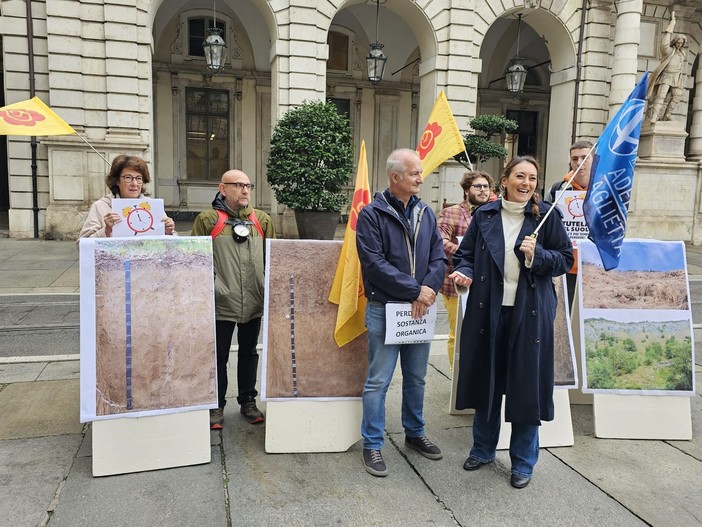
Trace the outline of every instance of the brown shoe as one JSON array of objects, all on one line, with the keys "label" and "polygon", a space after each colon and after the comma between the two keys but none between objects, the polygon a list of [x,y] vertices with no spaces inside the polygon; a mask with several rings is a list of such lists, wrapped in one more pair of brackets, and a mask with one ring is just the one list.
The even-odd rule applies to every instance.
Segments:
[{"label": "brown shoe", "polygon": [[250,424],[255,424],[260,423],[264,421],[264,416],[262,412],[257,408],[255,401],[251,401],[241,405],[240,412],[246,419]]},{"label": "brown shoe", "polygon": [[210,417],[210,430],[218,430],[223,429],[223,423],[224,419],[223,414],[223,408],[219,408],[215,409],[211,409],[209,413]]}]

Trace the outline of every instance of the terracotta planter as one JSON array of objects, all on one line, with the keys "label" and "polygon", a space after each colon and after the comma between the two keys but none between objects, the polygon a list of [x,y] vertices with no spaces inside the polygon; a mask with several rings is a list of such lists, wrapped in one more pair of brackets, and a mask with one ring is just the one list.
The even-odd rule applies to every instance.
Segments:
[{"label": "terracotta planter", "polygon": [[299,239],[333,240],[338,222],[339,224],[340,215],[340,211],[299,211],[295,210],[295,215],[298,231]]}]

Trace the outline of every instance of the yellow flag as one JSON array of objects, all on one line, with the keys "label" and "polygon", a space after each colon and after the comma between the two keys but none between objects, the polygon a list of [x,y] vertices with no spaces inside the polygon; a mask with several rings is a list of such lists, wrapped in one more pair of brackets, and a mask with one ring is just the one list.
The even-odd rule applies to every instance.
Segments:
[{"label": "yellow flag", "polygon": [[329,297],[329,301],[339,305],[334,335],[337,345],[341,347],[365,332],[365,314],[366,300],[363,287],[360,262],[358,256],[356,244],[356,226],[358,215],[363,207],[371,202],[365,142],[362,141],[360,152],[354,193],[348,222],[332,288]]},{"label": "yellow flag", "polygon": [[77,132],[36,96],[31,99],[19,102],[0,108],[0,135],[46,136],[76,134]]},{"label": "yellow flag", "polygon": [[436,101],[417,148],[417,152],[423,163],[423,169],[422,178],[426,178],[437,167],[449,158],[465,150],[464,142],[445,95],[442,90]]}]

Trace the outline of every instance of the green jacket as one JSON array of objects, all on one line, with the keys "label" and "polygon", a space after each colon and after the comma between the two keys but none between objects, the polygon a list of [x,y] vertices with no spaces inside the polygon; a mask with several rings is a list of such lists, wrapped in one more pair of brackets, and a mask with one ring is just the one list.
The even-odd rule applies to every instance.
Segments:
[{"label": "green jacket", "polygon": [[[264,275],[265,243],[255,226],[249,224],[250,236],[246,241],[239,243],[233,237],[231,225],[225,224],[224,229],[213,241],[215,305],[216,319],[244,323],[263,315],[264,297]],[[199,214],[195,220],[192,231],[192,236],[209,236],[218,218],[217,209],[227,211],[231,219],[247,220],[253,209],[249,206],[235,213],[224,208],[224,199],[218,193],[213,202],[213,208]],[[271,217],[263,211],[255,210],[255,214],[258,219],[266,239],[276,237]]]}]

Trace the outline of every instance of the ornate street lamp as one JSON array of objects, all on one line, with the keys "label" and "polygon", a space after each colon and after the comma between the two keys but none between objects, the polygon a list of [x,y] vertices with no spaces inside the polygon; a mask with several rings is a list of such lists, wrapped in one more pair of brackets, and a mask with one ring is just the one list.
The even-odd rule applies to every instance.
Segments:
[{"label": "ornate street lamp", "polygon": [[227,46],[221,35],[221,30],[216,27],[216,12],[213,1],[213,26],[209,30],[209,34],[203,43],[204,52],[207,69],[207,73],[214,75],[221,71],[224,65],[224,51]]},{"label": "ornate street lamp", "polygon": [[376,0],[376,36],[375,41],[371,45],[371,49],[366,58],[368,69],[368,78],[373,85],[377,84],[382,80],[387,59],[382,50],[384,45],[378,42],[379,5],[379,0]]},{"label": "ornate street lamp", "polygon": [[517,55],[510,61],[510,64],[505,73],[506,87],[509,92],[516,94],[522,92],[526,81],[527,71],[523,64],[523,59],[519,56],[520,46],[520,40],[522,13],[521,12],[518,16]]}]

